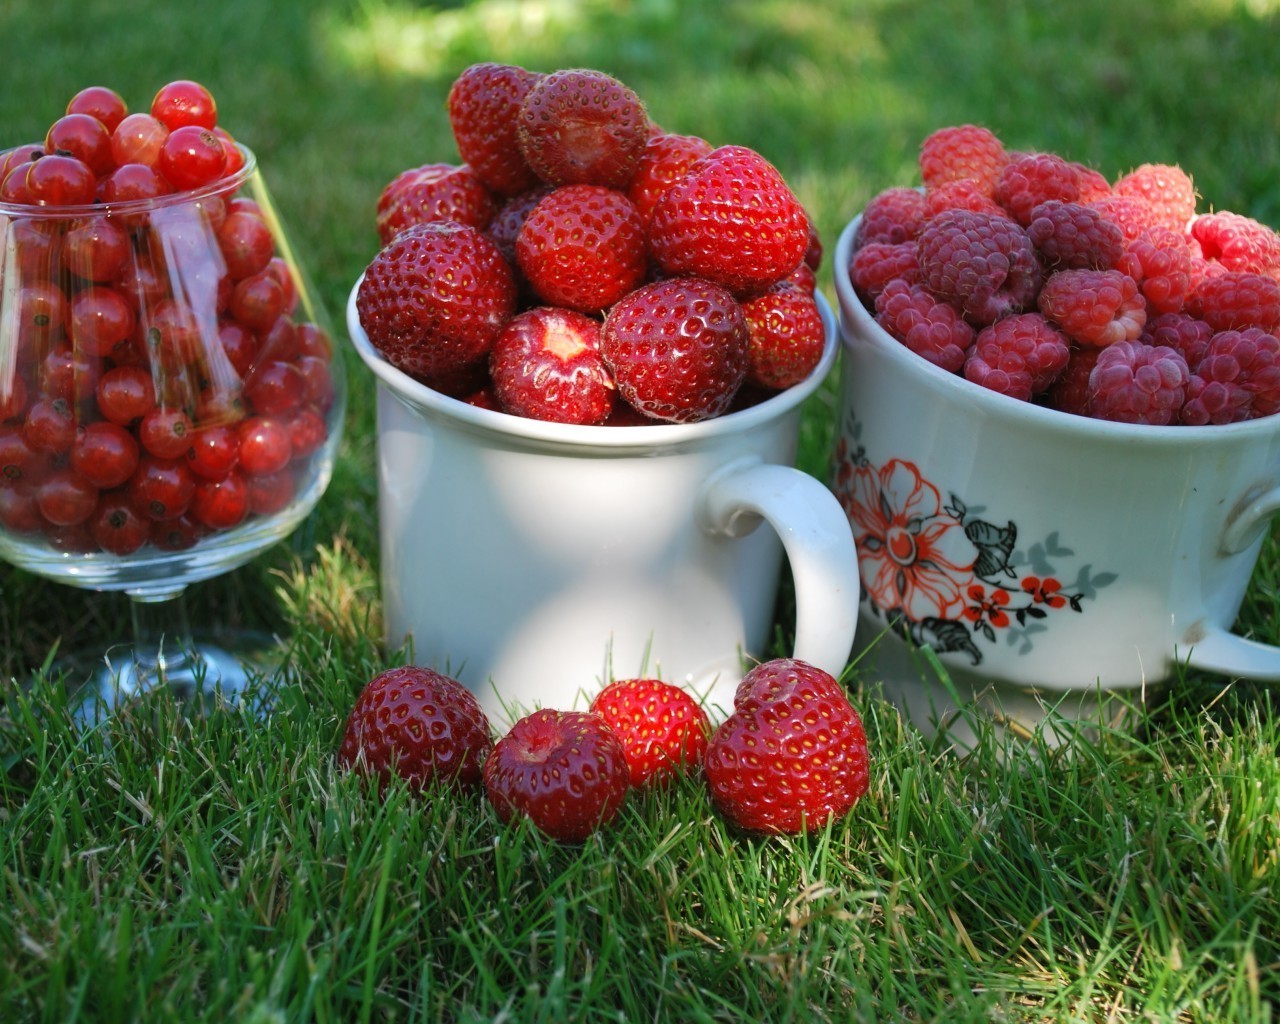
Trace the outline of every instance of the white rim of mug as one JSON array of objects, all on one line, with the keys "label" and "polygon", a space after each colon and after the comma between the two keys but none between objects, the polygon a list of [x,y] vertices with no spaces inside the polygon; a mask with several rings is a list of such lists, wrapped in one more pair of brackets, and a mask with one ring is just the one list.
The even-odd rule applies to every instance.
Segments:
[{"label": "white rim of mug", "polygon": [[[839,303],[839,318],[842,343],[849,348],[862,342],[875,348],[904,372],[918,377],[930,389],[952,400],[974,406],[987,415],[1002,417],[1023,426],[1080,437],[1131,444],[1174,445],[1201,444],[1253,436],[1280,435],[1280,413],[1232,424],[1194,426],[1184,425],[1157,426],[1109,421],[1068,413],[1012,398],[981,386],[933,364],[906,348],[877,323],[856,293],[848,274],[854,236],[863,215],[858,214],[845,226],[839,237],[831,267]],[[850,315],[855,323],[846,323],[846,315]]]}]

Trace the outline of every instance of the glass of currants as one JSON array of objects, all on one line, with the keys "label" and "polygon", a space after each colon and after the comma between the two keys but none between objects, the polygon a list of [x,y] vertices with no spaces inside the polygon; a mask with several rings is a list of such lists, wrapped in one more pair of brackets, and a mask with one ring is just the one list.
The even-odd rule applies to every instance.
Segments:
[{"label": "glass of currants", "polygon": [[214,98],[199,83],[177,80],[160,89],[147,112],[130,113],[115,91],[95,86],[78,93],[41,141],[0,151],[0,558],[24,570],[77,587],[128,594],[133,612],[133,642],[94,659],[96,668],[79,693],[98,710],[159,686],[184,694],[240,691],[253,670],[233,643],[223,647],[197,644],[186,622],[183,594],[188,585],[231,571],[287,536],[310,512],[328,485],[343,424],[346,379],[326,321],[289,244],[254,155],[217,124]]}]

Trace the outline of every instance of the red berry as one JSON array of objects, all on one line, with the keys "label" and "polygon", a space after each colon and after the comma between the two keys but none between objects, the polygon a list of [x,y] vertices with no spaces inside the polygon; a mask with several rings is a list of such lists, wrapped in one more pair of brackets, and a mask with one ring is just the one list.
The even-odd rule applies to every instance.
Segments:
[{"label": "red berry", "polygon": [[711,729],[707,713],[690,694],[679,687],[659,679],[637,678],[615,681],[604,687],[591,702],[590,710],[601,716],[622,741],[632,786],[639,787],[664,784],[678,774],[701,765]]},{"label": "red berry", "polygon": [[1030,222],[1034,209],[1046,200],[1077,201],[1080,197],[1080,173],[1077,166],[1053,153],[1028,153],[1011,157],[1001,170],[996,184],[995,198],[1014,220],[1026,227]]},{"label": "red berry", "polygon": [[120,556],[129,555],[141,548],[151,539],[153,522],[134,508],[127,494],[121,491],[101,494],[96,508],[86,523],[90,536],[103,551]]},{"label": "red berry", "polygon": [[1257,328],[1217,332],[1188,383],[1186,401],[1182,410],[1182,423],[1194,425],[1230,423],[1280,412],[1280,340],[1274,335]]},{"label": "red berry", "polygon": [[1171,347],[1182,353],[1193,373],[1207,350],[1214,331],[1209,324],[1184,312],[1159,314],[1147,320],[1140,340],[1145,344]]},{"label": "red berry", "polygon": [[489,62],[475,64],[464,70],[453,82],[447,98],[447,114],[458,151],[462,159],[489,189],[500,196],[514,196],[534,187],[539,180],[525,159],[519,144],[518,129],[520,108],[529,91],[541,76],[517,66]]},{"label": "red berry", "polygon": [[192,443],[194,428],[190,417],[181,409],[152,406],[144,414],[137,428],[137,435],[142,448],[151,454],[163,459],[176,459],[186,455]]},{"label": "red berry", "polygon": [[814,295],[789,281],[781,281],[761,295],[743,302],[742,307],[747,322],[749,339],[747,382],[770,389],[781,390],[800,383],[818,366],[825,348],[826,329]]},{"label": "red berry", "polygon": [[1102,350],[1090,375],[1088,415],[1105,420],[1152,425],[1168,425],[1177,422],[1187,394],[1189,373],[1185,358],[1175,348],[1146,346],[1139,341],[1121,341]]},{"label": "red berry", "polygon": [[408,226],[436,221],[450,221],[468,225],[483,232],[496,214],[498,206],[493,196],[472,169],[466,165],[457,166],[445,163],[433,163],[403,171],[384,187],[378,200],[376,224],[380,240],[384,246]]},{"label": "red berry", "polygon": [[97,487],[107,489],[122,485],[131,477],[137,466],[140,455],[139,446],[132,433],[120,425],[104,420],[89,424],[79,435],[71,447],[70,460],[72,468],[82,477]]},{"label": "red berry", "polygon": [[128,113],[126,103],[118,93],[109,88],[101,86],[89,86],[76,93],[68,103],[66,110],[67,114],[77,113],[89,115],[99,120],[110,133]]},{"label": "red berry", "polygon": [[713,803],[737,827],[753,833],[794,833],[821,828],[847,814],[869,787],[869,756],[863,723],[839,683],[830,674],[799,660],[779,659],[758,665],[745,676],[736,690],[733,713],[715,730],[706,752],[704,768]]},{"label": "red berry", "polygon": [[924,197],[924,219],[927,220],[949,209],[965,209],[984,213],[1007,216],[1006,212],[984,188],[981,182],[971,178],[964,178],[956,180],[947,181],[926,190]]},{"label": "red berry", "polygon": [[98,409],[105,419],[124,426],[130,426],[140,420],[155,404],[155,392],[150,371],[138,365],[114,366],[102,375],[96,386],[96,398]]},{"label": "red berry", "polygon": [[922,283],[938,298],[953,303],[974,324],[985,325],[1011,313],[1018,313],[1033,307],[1043,279],[1043,271],[1030,238],[1021,226],[1005,217],[958,209],[944,212],[926,223],[917,240],[917,255]]},{"label": "red berry", "polygon": [[1049,407],[1065,413],[1084,416],[1089,415],[1089,379],[1093,368],[1102,350],[1091,346],[1082,346],[1072,344],[1067,364],[1045,394],[1045,402]]},{"label": "red berry", "polygon": [[195,432],[186,454],[189,466],[198,477],[209,480],[218,480],[224,478],[237,466],[239,459],[239,435],[234,426],[224,424],[205,427]]},{"label": "red berry", "polygon": [[939,129],[926,137],[922,145],[919,160],[921,175],[926,188],[935,188],[948,182],[964,179],[975,182],[987,196],[994,195],[997,182],[1008,157],[1002,142],[995,134],[985,127],[967,124]]},{"label": "red berry", "polygon": [[75,206],[92,204],[96,190],[96,176],[87,164],[73,156],[54,153],[28,164],[24,183],[27,203],[40,206]]},{"label": "red berry", "polygon": [[87,166],[95,176],[102,176],[110,172],[115,166],[111,142],[111,134],[107,127],[95,117],[82,113],[69,113],[60,118],[51,125],[46,135],[45,146],[48,153],[63,153],[77,158]]},{"label": "red berry", "polygon": [[62,261],[67,270],[83,280],[106,283],[116,278],[124,268],[132,251],[128,235],[114,220],[107,217],[91,217],[77,222],[63,236]]},{"label": "red berry", "polygon": [[270,476],[287,466],[293,454],[288,428],[280,421],[269,417],[257,415],[244,419],[236,426],[239,451],[239,463],[244,472],[252,476]]},{"label": "red berry", "polygon": [[1120,228],[1126,242],[1130,242],[1137,238],[1147,229],[1160,225],[1160,214],[1156,207],[1145,197],[1135,193],[1124,195],[1114,193],[1106,196],[1088,201],[1088,205]]},{"label": "red berry", "polygon": [[1217,276],[1207,278],[1198,285],[1188,301],[1188,311],[1208,323],[1215,331],[1236,330],[1254,326],[1273,333],[1280,325],[1280,283],[1274,278],[1260,273],[1228,271]]},{"label": "red berry", "polygon": [[196,479],[187,466],[185,460],[161,458],[144,453],[133,476],[127,485],[130,499],[135,509],[152,520],[161,521],[176,518],[187,511],[194,493]]},{"label": "red berry", "polygon": [[1050,386],[1067,365],[1070,349],[1068,338],[1037,312],[1004,317],[980,331],[963,365],[963,375],[973,383],[1023,401],[1029,401]]},{"label": "red berry", "polygon": [[509,263],[515,266],[516,262],[515,245],[520,232],[529,215],[541,200],[552,191],[552,186],[540,185],[509,198],[502,206],[489,225],[485,233],[497,246]]},{"label": "red berry", "polygon": [[249,493],[245,478],[237,472],[232,471],[220,479],[200,479],[196,481],[188,513],[201,524],[211,530],[230,529],[244,520],[249,513]]},{"label": "red berry", "polygon": [[914,242],[924,225],[925,197],[918,189],[901,186],[894,186],[877,193],[864,207],[853,242],[855,249],[874,242],[892,244]]},{"label": "red berry", "polygon": [[888,283],[875,298],[875,320],[885,331],[909,349],[932,363],[950,372],[959,372],[975,339],[975,330],[952,305],[938,299],[930,290],[919,284],[910,284],[906,280],[896,279]]},{"label": "red berry", "polygon": [[140,164],[155,170],[158,166],[161,150],[170,129],[148,113],[132,113],[123,118],[112,132],[112,155],[118,170],[126,164]]},{"label": "red berry", "polygon": [[1089,205],[1058,200],[1048,200],[1033,209],[1027,232],[1045,268],[1051,270],[1066,268],[1103,270],[1114,268],[1125,251],[1124,236],[1119,226]]},{"label": "red berry", "polygon": [[627,194],[636,208],[643,224],[648,225],[657,202],[674,183],[681,179],[697,161],[711,153],[714,147],[702,137],[659,132],[648,137],[636,171],[628,187]]},{"label": "red berry", "polygon": [[484,764],[484,782],[487,797],[501,821],[508,822],[517,817],[527,818],[537,829],[554,840],[573,843],[583,842],[596,830],[610,823],[621,810],[631,781],[623,742],[597,713],[543,709],[521,718],[495,745]]},{"label": "red berry", "polygon": [[1280,233],[1250,217],[1225,211],[1198,215],[1191,223],[1190,233],[1199,244],[1205,259],[1221,263],[1226,270],[1269,274],[1276,277],[1280,272]]},{"label": "red berry", "polygon": [[916,244],[913,240],[901,243],[870,242],[857,249],[851,258],[849,270],[850,280],[865,303],[874,306],[875,299],[892,280],[900,280],[907,284],[919,283],[919,270]]},{"label": "red berry", "polygon": [[1138,282],[1143,296],[1153,313],[1175,313],[1181,310],[1192,289],[1192,256],[1183,232],[1163,225],[1146,228],[1136,239],[1132,240],[1115,266]]},{"label": "red berry", "polygon": [[258,213],[245,210],[229,211],[217,230],[218,245],[226,264],[226,271],[233,280],[239,280],[264,270],[274,255],[274,240],[264,218]]},{"label": "red berry", "polygon": [[92,514],[98,503],[99,489],[70,468],[56,470],[38,484],[36,492],[36,502],[40,512],[46,521],[56,526],[74,526],[85,522]]},{"label": "red berry", "polygon": [[1041,290],[1038,303],[1040,311],[1077,343],[1102,347],[1121,341],[1133,341],[1139,338],[1146,321],[1146,304],[1135,280],[1120,271],[1062,270],[1049,276]]},{"label": "red berry", "polygon": [[45,397],[35,401],[28,410],[22,426],[22,437],[33,450],[51,454],[61,454],[69,451],[76,437],[77,425],[75,413],[64,397],[53,398]]},{"label": "red berry", "polygon": [[1177,165],[1147,163],[1140,166],[1116,180],[1112,189],[1118,195],[1138,195],[1148,201],[1157,212],[1159,224],[1179,232],[1184,232],[1195,213],[1196,191],[1190,176]]},{"label": "red berry", "polygon": [[184,126],[195,126],[206,129],[213,129],[217,119],[216,101],[207,88],[196,82],[188,80],[175,80],[161,87],[152,99],[150,114],[172,131]]}]

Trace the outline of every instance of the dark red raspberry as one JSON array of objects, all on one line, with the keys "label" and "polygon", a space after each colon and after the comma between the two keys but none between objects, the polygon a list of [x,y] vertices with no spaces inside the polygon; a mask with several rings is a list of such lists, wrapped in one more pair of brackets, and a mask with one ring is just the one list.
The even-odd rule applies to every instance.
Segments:
[{"label": "dark red raspberry", "polygon": [[1004,210],[978,180],[966,178],[948,181],[926,190],[924,216],[927,221],[945,210],[956,209],[965,209],[999,215],[1006,215]]},{"label": "dark red raspberry", "polygon": [[973,323],[983,326],[1011,313],[1017,313],[1033,307],[1043,279],[1043,273],[1033,245],[1025,230],[1008,218],[964,210],[952,210],[938,215],[924,226],[917,241],[921,281],[938,297],[955,305]]},{"label": "dark red raspberry", "polygon": [[1140,236],[1143,231],[1160,223],[1159,213],[1150,201],[1139,195],[1120,195],[1115,193],[1089,201],[1090,205],[1120,227],[1127,243]]},{"label": "dark red raspberry", "polygon": [[924,195],[917,189],[905,187],[891,187],[875,195],[864,208],[853,242],[854,249],[873,242],[895,244],[915,240],[924,224]]},{"label": "dark red raspberry", "polygon": [[1112,269],[1124,252],[1124,238],[1119,226],[1107,219],[1095,208],[1080,203],[1048,200],[1033,209],[1027,232],[1046,269]]},{"label": "dark red raspberry", "polygon": [[1011,157],[1002,170],[996,185],[995,198],[1013,219],[1024,226],[1029,224],[1035,208],[1047,200],[1054,199],[1069,202],[1077,201],[1080,195],[1079,172],[1077,166],[1053,153],[1031,153]]},{"label": "dark red raspberry", "polygon": [[1186,401],[1182,414],[1182,422],[1191,425],[1232,423],[1280,412],[1280,341],[1276,336],[1258,328],[1220,332],[1214,335],[1207,351],[1189,382]]},{"label": "dark red raspberry", "polygon": [[1065,413],[1088,416],[1089,394],[1089,378],[1103,349],[1072,344],[1066,366],[1044,395],[1045,404],[1049,407]]},{"label": "dark red raspberry", "polygon": [[1090,376],[1089,415],[1111,421],[1152,425],[1169,425],[1176,422],[1186,397],[1190,373],[1183,355],[1173,348],[1147,346],[1137,341],[1120,341],[1102,350]]},{"label": "dark red raspberry", "polygon": [[1271,277],[1258,273],[1229,271],[1218,275],[1207,277],[1199,284],[1187,303],[1188,311],[1206,321],[1216,331],[1257,327],[1270,332],[1280,326],[1280,283]]},{"label": "dark red raspberry", "polygon": [[964,364],[963,373],[966,378],[976,384],[1026,402],[1048,388],[1067,365],[1070,348],[1068,339],[1039,313],[1026,313],[1006,317],[980,330]]},{"label": "dark red raspberry", "polygon": [[1199,215],[1191,223],[1190,234],[1200,244],[1204,259],[1220,262],[1227,270],[1260,273],[1276,276],[1280,271],[1280,234],[1258,221],[1243,215],[1224,211]]},{"label": "dark red raspberry", "polygon": [[1061,270],[1049,276],[1039,294],[1038,304],[1041,312],[1060,327],[1074,342],[1103,347],[1122,341],[1138,340],[1146,320],[1146,306],[1137,284],[1131,277],[1117,270]]},{"label": "dark red raspberry", "polygon": [[996,183],[1008,157],[1002,142],[994,133],[985,127],[966,124],[942,128],[929,135],[922,144],[919,160],[922,179],[927,189],[939,186],[946,182],[968,179],[978,182],[988,196],[994,195]]},{"label": "dark red raspberry", "polygon": [[1209,345],[1210,340],[1215,332],[1209,324],[1184,312],[1163,313],[1148,319],[1140,339],[1144,344],[1172,347],[1182,353],[1191,371],[1195,372]]},{"label": "dark red raspberry", "polygon": [[975,331],[954,307],[936,297],[922,285],[912,285],[900,280],[888,282],[875,301],[876,320],[884,330],[918,355],[950,372],[960,372],[975,337]]},{"label": "dark red raspberry", "polygon": [[1179,312],[1182,308],[1192,290],[1192,257],[1183,232],[1163,225],[1157,225],[1146,229],[1128,245],[1116,267],[1136,280],[1151,311],[1158,313]]},{"label": "dark red raspberry", "polygon": [[1160,224],[1184,233],[1195,212],[1197,197],[1195,187],[1189,175],[1176,165],[1147,163],[1140,166],[1116,180],[1112,190],[1119,195],[1137,195],[1147,200],[1156,209]]},{"label": "dark red raspberry", "polygon": [[849,272],[851,282],[865,302],[871,304],[889,281],[899,279],[912,284],[919,282],[919,273],[916,244],[912,241],[897,244],[873,242],[857,249],[850,262]]}]

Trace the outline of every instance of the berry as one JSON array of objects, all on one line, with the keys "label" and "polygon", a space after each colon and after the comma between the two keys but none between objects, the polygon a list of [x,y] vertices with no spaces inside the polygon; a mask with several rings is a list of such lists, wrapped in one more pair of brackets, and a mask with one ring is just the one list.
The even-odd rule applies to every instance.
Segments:
[{"label": "berry", "polygon": [[527,217],[541,200],[552,191],[551,186],[539,185],[527,191],[517,194],[504,202],[490,223],[485,233],[497,244],[504,257],[515,267],[516,262],[515,247],[519,233]]},{"label": "berry", "polygon": [[1003,318],[979,332],[963,366],[963,374],[970,381],[988,389],[1025,401],[1046,390],[1064,369],[1068,361],[1070,349],[1068,338],[1038,313],[1025,313]]},{"label": "berry", "polygon": [[946,210],[955,209],[965,209],[997,215],[1008,215],[984,187],[982,182],[971,178],[963,178],[944,182],[925,191],[923,217],[927,220]]},{"label": "berry", "polygon": [[1033,209],[1027,232],[1041,259],[1043,266],[1050,271],[1061,268],[1089,269],[1100,270],[1113,268],[1125,252],[1123,233],[1120,228],[1095,208],[1084,204],[1049,199]]},{"label": "berry", "polygon": [[220,179],[226,171],[227,155],[222,143],[212,130],[192,124],[187,124],[172,130],[161,145],[158,160],[157,169],[175,190],[182,191],[195,189]]},{"label": "berry", "polygon": [[813,292],[788,281],[781,281],[759,296],[741,303],[749,334],[747,382],[768,389],[781,390],[802,382],[818,366],[825,348],[826,329]]},{"label": "berry", "polygon": [[647,226],[658,201],[668,188],[680,179],[699,160],[714,151],[712,145],[701,137],[663,132],[649,137],[627,191],[643,222]]},{"label": "berry", "polygon": [[521,105],[539,76],[520,67],[489,62],[475,64],[464,70],[453,82],[446,101],[448,118],[459,154],[489,190],[501,196],[514,196],[535,186],[539,180],[524,158],[519,145],[518,118]]},{"label": "berry", "polygon": [[603,688],[591,702],[590,710],[601,716],[622,741],[632,786],[639,787],[661,785],[682,772],[701,765],[710,732],[710,722],[704,709],[682,688],[658,679],[636,678],[616,681]]},{"label": "berry", "polygon": [[654,208],[649,227],[650,248],[655,263],[666,276],[694,275],[718,284],[739,297],[751,297],[791,274],[803,261],[809,246],[810,223],[808,216],[779,171],[760,154],[743,146],[722,146],[693,165],[686,175],[668,189]]},{"label": "berry", "polygon": [[794,833],[821,828],[847,814],[869,787],[869,756],[863,723],[838,682],[830,674],[799,660],[779,659],[756,666],[743,679],[736,690],[733,713],[715,730],[705,754],[704,769],[713,802],[722,815],[740,829],[755,833]]},{"label": "berry", "polygon": [[935,188],[949,182],[965,179],[972,181],[986,196],[993,196],[1002,170],[1009,157],[1003,144],[995,134],[985,127],[967,124],[939,129],[928,136],[922,143],[919,162],[922,179],[927,189]]},{"label": "berry", "polygon": [[596,830],[610,823],[621,810],[631,781],[622,739],[595,713],[544,709],[521,718],[495,745],[484,764],[483,775],[486,795],[500,820],[505,823],[518,817],[527,819],[545,835],[559,842],[582,843]]},{"label": "berry", "polygon": [[1186,400],[1182,412],[1182,422],[1191,425],[1231,423],[1280,412],[1280,340],[1274,335],[1257,328],[1219,332],[1214,335],[1206,352],[1188,383]]},{"label": "berry", "polygon": [[1190,370],[1194,372],[1208,348],[1210,340],[1215,332],[1209,324],[1184,312],[1162,314],[1149,318],[1143,329],[1140,340],[1145,344],[1174,348],[1184,356]]},{"label": "berry", "polygon": [[1114,193],[1091,201],[1088,204],[1120,228],[1126,243],[1138,238],[1146,229],[1160,225],[1160,213],[1145,197],[1135,194],[1122,195]]},{"label": "berry", "polygon": [[77,92],[67,104],[66,114],[80,113],[93,117],[100,121],[110,133],[128,113],[127,106],[122,97],[112,89],[102,86],[89,86]]},{"label": "berry", "polygon": [[604,310],[642,282],[647,274],[647,250],[643,224],[633,204],[622,192],[594,185],[571,185],[554,189],[533,208],[526,218],[515,243],[516,260],[525,279],[542,302],[587,313]]},{"label": "berry", "polygon": [[1175,313],[1181,310],[1192,288],[1192,257],[1183,232],[1160,224],[1146,229],[1129,244],[1116,267],[1134,279],[1138,284],[1150,310],[1156,313]]},{"label": "berry", "polygon": [[449,222],[437,222],[408,229],[380,251],[369,265],[357,293],[357,313],[370,341],[392,365],[423,381],[457,372],[486,358],[495,337],[515,310],[516,292],[512,271],[495,244],[474,228]]},{"label": "berry", "polygon": [[80,432],[70,450],[70,466],[84,479],[98,488],[107,489],[122,485],[131,477],[137,466],[140,455],[139,446],[132,433],[123,427],[106,420],[92,422]]},{"label": "berry", "polygon": [[921,281],[939,298],[953,303],[975,324],[986,325],[1003,316],[1033,307],[1043,279],[1043,272],[1031,240],[1022,227],[1005,217],[958,209],[945,212],[926,223],[917,241]]},{"label": "berry", "polygon": [[384,246],[408,226],[435,221],[452,221],[484,231],[497,213],[497,202],[470,166],[435,163],[404,170],[384,187],[378,199],[376,222],[379,239]]},{"label": "berry", "polygon": [[1269,274],[1276,277],[1280,272],[1280,233],[1248,216],[1222,211],[1198,215],[1190,224],[1190,234],[1199,244],[1205,259],[1221,263],[1226,270]]},{"label": "berry", "polygon": [[1229,271],[1217,276],[1208,277],[1198,285],[1188,302],[1188,310],[1206,322],[1216,331],[1257,327],[1270,333],[1280,326],[1280,282],[1273,278],[1259,273]]},{"label": "berry", "polygon": [[493,391],[503,412],[530,418],[568,423],[598,424],[607,419],[613,408],[617,388],[600,352],[600,322],[568,309],[538,307],[516,315],[505,325],[495,342],[488,358]]},{"label": "berry", "polygon": [[195,126],[206,129],[213,129],[217,120],[216,103],[209,90],[199,83],[189,80],[175,80],[161,87],[153,98],[150,109],[150,115],[172,131],[184,126]]},{"label": "berry", "polygon": [[99,489],[69,468],[55,470],[37,485],[35,494],[37,507],[46,521],[56,526],[74,526],[85,522],[92,514],[98,503]]},{"label": "berry", "polygon": [[967,354],[975,339],[975,330],[953,306],[940,300],[922,285],[896,280],[888,283],[875,300],[875,319],[884,330],[912,351],[934,364],[951,372],[957,372],[963,367]]},{"label": "berry", "polygon": [[897,244],[871,242],[856,250],[851,258],[849,270],[850,280],[863,300],[870,305],[874,304],[875,299],[889,282],[898,279],[910,284],[919,283],[919,271],[916,245],[914,240]]},{"label": "berry", "polygon": [[474,695],[454,679],[427,668],[406,665],[381,672],[366,684],[349,714],[337,756],[340,766],[377,780],[381,787],[398,777],[418,791],[437,783],[453,783],[465,787],[476,787],[482,780],[482,764],[492,747],[489,722]]},{"label": "berry", "polygon": [[1066,366],[1045,393],[1045,404],[1052,408],[1065,413],[1084,416],[1089,415],[1089,379],[1096,362],[1103,349],[1072,344]]},{"label": "berry", "polygon": [[872,242],[895,244],[916,240],[925,222],[925,197],[918,189],[896,186],[880,191],[866,204],[853,240],[853,247],[857,249]]},{"label": "berry", "polygon": [[582,183],[625,189],[636,170],[649,135],[649,121],[643,105],[634,91],[604,72],[587,69],[565,69],[540,77],[525,95],[517,115],[519,148],[528,164],[544,182],[554,185]]},{"label": "berry", "polygon": [[1102,350],[1090,375],[1089,390],[1089,414],[1096,418],[1120,422],[1153,425],[1168,425],[1176,422],[1187,394],[1190,373],[1185,358],[1176,348],[1147,346],[1138,341],[1120,341]]},{"label": "berry", "polygon": [[1047,200],[1076,202],[1080,195],[1080,172],[1078,167],[1053,153],[1029,153],[1010,157],[1001,170],[996,184],[995,198],[1014,220],[1026,227],[1030,222],[1035,208]]},{"label": "berry", "polygon": [[1146,320],[1146,306],[1137,284],[1132,278],[1118,270],[1063,270],[1050,275],[1045,282],[1038,299],[1039,310],[1077,343],[1102,347],[1121,341],[1138,339]]},{"label": "berry", "polygon": [[1183,233],[1196,212],[1196,190],[1191,178],[1179,166],[1147,163],[1142,165],[1116,180],[1112,189],[1118,195],[1137,195],[1147,200],[1157,212],[1159,224]]}]

